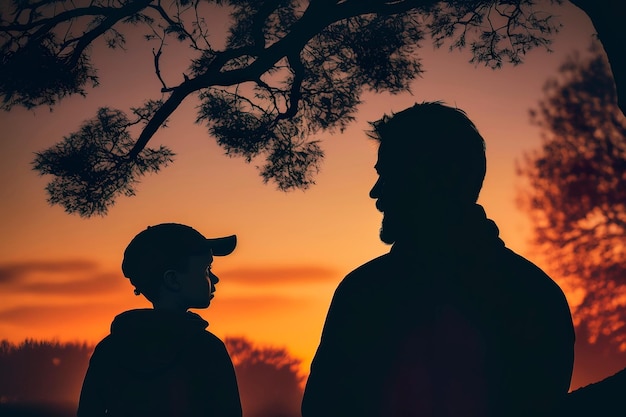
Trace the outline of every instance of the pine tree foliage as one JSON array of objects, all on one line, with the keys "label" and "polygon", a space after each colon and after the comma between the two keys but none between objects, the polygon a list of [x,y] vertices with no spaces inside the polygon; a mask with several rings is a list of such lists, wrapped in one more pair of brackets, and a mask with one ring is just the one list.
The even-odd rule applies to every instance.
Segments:
[{"label": "pine tree foliage", "polygon": [[[130,34],[144,33],[147,48],[153,49],[154,75],[162,86],[159,95],[129,116],[124,111],[103,106],[94,117],[57,145],[38,154],[33,168],[54,178],[47,188],[51,203],[63,205],[68,212],[88,216],[105,214],[118,195],[134,195],[137,179],[172,162],[173,152],[165,148],[146,149],[147,144],[188,96],[198,96],[201,102],[197,118],[230,156],[242,156],[246,161],[261,160],[260,173],[264,182],[274,182],[281,191],[311,187],[324,155],[320,143],[322,134],[342,130],[354,119],[363,91],[400,93],[410,91],[411,83],[423,72],[418,49],[428,37],[437,47],[449,43],[449,49],[470,49],[470,61],[497,69],[505,63],[519,64],[528,51],[537,47],[549,49],[552,37],[561,25],[549,14],[537,9],[533,0],[483,0],[438,2],[431,0],[31,0],[14,0],[0,9],[0,100],[2,108],[52,106],[67,96],[86,93],[100,82],[91,55],[97,45],[126,49]],[[164,77],[160,68],[169,48],[188,48],[192,55],[186,70],[178,79]],[[207,17],[219,12],[229,20],[230,26],[226,34],[216,34]],[[138,133],[130,128],[139,115],[144,123]],[[76,162],[92,152],[87,162]],[[225,38],[223,46],[215,40]]]}]

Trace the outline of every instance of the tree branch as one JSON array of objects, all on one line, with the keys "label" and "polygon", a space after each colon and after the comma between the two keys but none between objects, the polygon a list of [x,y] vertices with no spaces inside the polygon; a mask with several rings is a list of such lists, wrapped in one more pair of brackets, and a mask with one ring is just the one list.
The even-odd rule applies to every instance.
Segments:
[{"label": "tree branch", "polygon": [[[255,46],[246,46],[216,53],[215,58],[204,72],[192,78],[186,80],[177,87],[172,88],[173,94],[155,114],[141,133],[128,157],[132,159],[137,156],[147,144],[159,127],[189,94],[210,86],[228,86],[244,82],[257,80],[277,62],[285,56],[300,52],[306,43],[329,25],[351,16],[377,12],[390,13],[400,13],[425,4],[436,4],[430,0],[426,2],[417,0],[389,3],[377,1],[348,1],[330,6],[328,1],[312,1],[299,20],[292,25],[291,30],[287,35],[268,47],[261,49]],[[256,56],[255,60],[245,68],[222,71],[223,66],[229,61],[247,55]]]},{"label": "tree branch", "polygon": [[153,52],[155,72],[158,78],[162,85],[161,92],[163,93],[170,92],[173,90],[170,88],[168,88],[166,84],[161,75],[160,68],[160,59],[162,52],[163,42],[161,42],[161,44],[156,52],[155,53],[154,48],[152,52]]},{"label": "tree branch", "polygon": [[191,33],[188,32],[180,21],[176,21],[171,18],[165,11],[160,4],[158,5],[149,5],[146,7],[156,10],[163,19],[171,26],[175,26],[180,27],[185,35],[190,41],[192,44],[194,49],[199,50],[201,49],[197,44]]},{"label": "tree branch", "polygon": [[289,62],[294,71],[294,77],[293,79],[289,97],[289,103],[285,112],[278,115],[276,120],[287,119],[292,117],[297,114],[299,107],[299,103],[302,96],[301,88],[304,77],[305,68],[300,58],[299,53],[293,53],[288,58]]}]

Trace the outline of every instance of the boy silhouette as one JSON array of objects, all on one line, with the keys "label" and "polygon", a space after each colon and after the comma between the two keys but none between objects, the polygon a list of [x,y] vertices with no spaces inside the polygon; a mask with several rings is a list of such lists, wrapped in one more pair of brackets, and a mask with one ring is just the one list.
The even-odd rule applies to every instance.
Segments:
[{"label": "boy silhouette", "polygon": [[242,413],[234,367],[222,341],[205,329],[209,324],[198,315],[187,310],[191,308],[208,308],[219,278],[211,271],[212,257],[229,255],[236,247],[236,235],[208,239],[191,227],[175,223],[165,223],[149,227],[136,235],[125,250],[122,268],[124,274],[135,288],[135,295],[143,294],[153,305],[153,309],[139,309],[123,312],[115,318],[111,325],[111,332],[95,347],[83,384],[77,413],[78,417],[93,416],[201,416],[241,417]]}]

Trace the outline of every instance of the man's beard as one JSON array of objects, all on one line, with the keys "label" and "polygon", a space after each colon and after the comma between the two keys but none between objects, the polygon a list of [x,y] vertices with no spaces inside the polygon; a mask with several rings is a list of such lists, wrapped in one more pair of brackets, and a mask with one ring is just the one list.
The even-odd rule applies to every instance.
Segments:
[{"label": "man's beard", "polygon": [[384,215],[382,221],[381,226],[379,232],[379,236],[382,242],[388,244],[392,244],[396,242],[398,232],[397,227],[397,223],[393,221],[387,216]]},{"label": "man's beard", "polygon": [[424,227],[424,223],[422,222],[417,214],[412,214],[406,211],[393,211],[393,213],[384,213],[379,232],[379,237],[381,241],[387,244],[393,244],[401,240],[413,239],[420,234]]}]

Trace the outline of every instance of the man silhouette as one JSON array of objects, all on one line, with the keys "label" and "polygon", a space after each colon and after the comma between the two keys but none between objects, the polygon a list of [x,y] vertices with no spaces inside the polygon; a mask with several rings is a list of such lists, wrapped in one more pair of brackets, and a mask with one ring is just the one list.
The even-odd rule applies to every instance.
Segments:
[{"label": "man silhouette", "polygon": [[125,250],[122,268],[124,274],[135,288],[135,295],[143,294],[153,305],[153,309],[137,309],[124,312],[116,317],[111,326],[111,333],[96,346],[83,383],[77,415],[81,417],[102,416],[148,416],[152,417],[195,416],[241,417],[242,413],[237,382],[232,362],[222,341],[205,329],[209,324],[198,315],[187,310],[191,308],[207,308],[213,297],[218,278],[211,270],[213,257],[229,255],[236,247],[236,235],[208,239],[191,227],[176,223],[164,223],[149,227],[135,236]]},{"label": "man silhouette", "polygon": [[484,140],[464,112],[437,102],[419,104],[373,123],[372,137],[379,142],[377,169],[379,177],[370,193],[383,217],[380,238],[392,246],[390,252],[363,265],[347,275],[337,288],[330,306],[317,352],[312,363],[302,405],[302,417],[365,416],[535,417],[550,414],[568,392],[573,364],[574,333],[569,307],[561,289],[540,269],[506,247],[494,222],[488,219],[482,207],[476,203],[486,170]]}]

